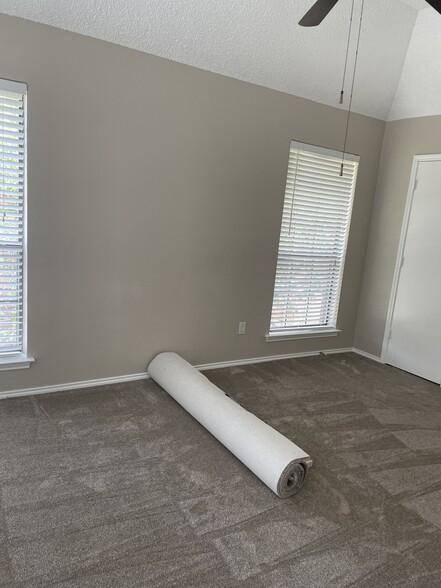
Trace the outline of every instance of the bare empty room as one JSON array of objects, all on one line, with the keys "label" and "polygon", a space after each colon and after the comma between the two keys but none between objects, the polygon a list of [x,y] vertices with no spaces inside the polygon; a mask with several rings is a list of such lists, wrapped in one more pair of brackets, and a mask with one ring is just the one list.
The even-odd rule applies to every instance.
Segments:
[{"label": "bare empty room", "polygon": [[108,0],[0,0],[0,588],[429,588],[441,586],[441,0]]}]

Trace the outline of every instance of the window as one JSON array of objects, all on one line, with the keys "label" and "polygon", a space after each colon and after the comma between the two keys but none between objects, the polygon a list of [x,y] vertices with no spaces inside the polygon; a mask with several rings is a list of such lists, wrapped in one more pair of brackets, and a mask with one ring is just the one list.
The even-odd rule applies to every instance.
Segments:
[{"label": "window", "polygon": [[0,80],[0,369],[12,367],[28,367],[30,362],[26,357],[25,340],[25,298],[24,294],[25,284],[25,192],[25,157],[26,153],[25,138],[26,131],[25,116],[26,84],[4,80]]},{"label": "window", "polygon": [[270,330],[266,340],[281,340],[288,338],[330,335],[337,334],[337,314],[358,164],[358,156],[346,155],[342,175],[340,175],[342,158],[341,153],[292,141],[290,151],[276,273]]}]

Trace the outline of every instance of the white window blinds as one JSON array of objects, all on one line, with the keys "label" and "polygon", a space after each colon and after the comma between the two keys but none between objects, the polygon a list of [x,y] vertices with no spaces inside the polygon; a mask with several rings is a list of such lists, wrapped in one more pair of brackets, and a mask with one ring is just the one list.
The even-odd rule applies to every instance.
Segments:
[{"label": "white window blinds", "polygon": [[358,164],[358,156],[345,156],[344,175],[340,177],[342,153],[292,142],[290,151],[272,310],[270,334],[275,334],[336,327],[337,314]]},{"label": "white window blinds", "polygon": [[23,280],[24,270],[24,214],[25,166],[25,101],[26,85],[0,79],[0,355],[23,352],[24,312]]}]

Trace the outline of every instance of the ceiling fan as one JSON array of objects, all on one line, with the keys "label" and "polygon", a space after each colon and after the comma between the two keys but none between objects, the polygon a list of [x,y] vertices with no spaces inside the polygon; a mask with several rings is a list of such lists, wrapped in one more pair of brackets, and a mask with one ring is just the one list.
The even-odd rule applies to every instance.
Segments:
[{"label": "ceiling fan", "polygon": [[[306,27],[311,27],[319,25],[337,3],[339,0],[317,0],[312,7],[299,22],[300,25]],[[441,0],[426,0],[431,6],[441,14]]]}]

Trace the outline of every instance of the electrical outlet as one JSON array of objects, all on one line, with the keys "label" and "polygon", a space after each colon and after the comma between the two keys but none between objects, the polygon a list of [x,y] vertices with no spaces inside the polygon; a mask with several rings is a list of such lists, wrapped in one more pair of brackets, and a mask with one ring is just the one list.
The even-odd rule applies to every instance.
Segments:
[{"label": "electrical outlet", "polygon": [[246,331],[246,327],[247,323],[244,321],[239,323],[238,334],[240,335],[244,335]]}]

